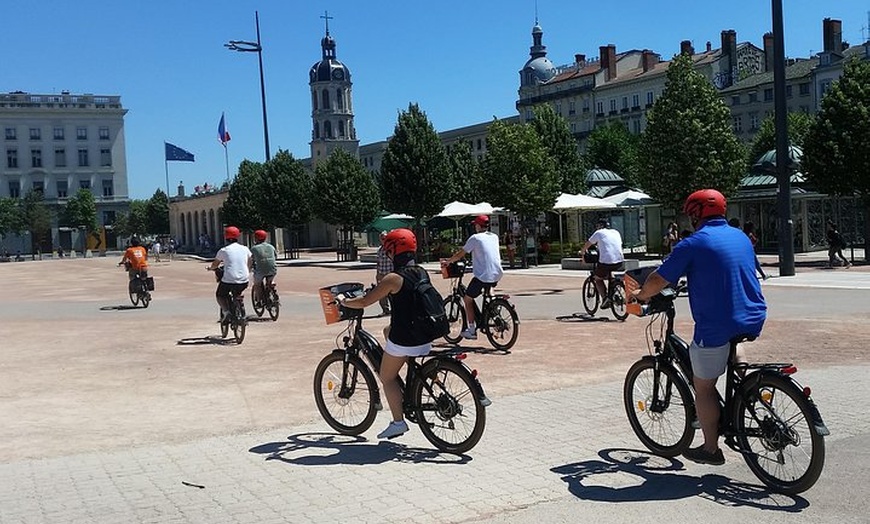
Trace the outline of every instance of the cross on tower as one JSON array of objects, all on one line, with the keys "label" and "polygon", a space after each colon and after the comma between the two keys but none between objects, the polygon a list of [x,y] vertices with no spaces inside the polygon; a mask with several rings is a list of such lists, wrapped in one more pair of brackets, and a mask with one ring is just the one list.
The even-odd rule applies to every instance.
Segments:
[{"label": "cross on tower", "polygon": [[335,18],[328,15],[328,11],[325,11],[325,14],[319,17],[325,20],[326,28],[326,35],[329,35],[329,28],[328,26],[329,20]]}]

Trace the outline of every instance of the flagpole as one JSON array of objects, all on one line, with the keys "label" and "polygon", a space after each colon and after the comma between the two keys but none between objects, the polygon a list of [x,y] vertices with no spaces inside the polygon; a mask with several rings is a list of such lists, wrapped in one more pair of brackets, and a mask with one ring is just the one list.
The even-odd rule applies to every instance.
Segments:
[{"label": "flagpole", "polygon": [[223,144],[225,151],[225,155],[226,175],[226,181],[229,186],[230,180],[228,162],[228,149],[226,143]]},{"label": "flagpole", "polygon": [[167,197],[169,197],[169,184],[168,165],[168,160],[166,160],[165,163],[166,177],[166,181]]}]

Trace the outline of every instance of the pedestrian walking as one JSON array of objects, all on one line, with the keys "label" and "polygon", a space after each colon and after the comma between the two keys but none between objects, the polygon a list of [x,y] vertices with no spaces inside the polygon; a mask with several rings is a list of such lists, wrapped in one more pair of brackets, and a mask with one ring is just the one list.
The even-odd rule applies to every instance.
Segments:
[{"label": "pedestrian walking", "polygon": [[842,260],[842,264],[847,268],[851,268],[851,264],[843,254],[842,250],[846,245],[844,238],[833,221],[829,220],[827,222],[827,227],[826,238],[829,245],[828,255],[829,259],[828,267],[832,267],[840,265],[840,260]]}]

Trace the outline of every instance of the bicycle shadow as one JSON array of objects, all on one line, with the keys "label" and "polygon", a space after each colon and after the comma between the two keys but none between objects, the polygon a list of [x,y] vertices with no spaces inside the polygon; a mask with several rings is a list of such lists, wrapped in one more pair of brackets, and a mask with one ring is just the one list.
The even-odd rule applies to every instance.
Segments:
[{"label": "bicycle shadow", "polygon": [[471,353],[485,355],[494,355],[503,356],[510,355],[511,353],[510,349],[502,350],[483,345],[477,346],[461,346],[457,344],[453,344],[446,342],[442,342],[438,343],[433,343],[433,351],[442,354],[449,354],[453,353],[457,354],[462,353]]},{"label": "bicycle shadow", "polygon": [[207,335],[209,336],[197,337],[191,337],[179,339],[175,344],[181,346],[204,345],[217,345],[222,346],[233,345],[237,345],[234,337],[228,336],[228,338],[223,338],[218,335]]},{"label": "bicycle shadow", "polygon": [[616,320],[609,317],[590,315],[586,313],[575,312],[569,315],[564,315],[555,317],[556,320],[562,322],[615,322]]},{"label": "bicycle shadow", "polygon": [[290,464],[308,466],[353,465],[363,465],[380,464],[393,461],[413,463],[465,464],[473,460],[467,455],[457,455],[444,453],[434,450],[409,447],[396,442],[382,440],[372,444],[364,437],[325,433],[302,433],[288,436],[286,441],[264,443],[250,448],[249,452],[264,455],[266,461],[276,460]]},{"label": "bicycle shadow", "polygon": [[542,296],[561,295],[565,293],[565,289],[530,289],[532,290],[527,290],[515,292],[510,293],[511,297],[521,297],[538,296]]},{"label": "bicycle shadow", "polygon": [[109,306],[103,306],[99,308],[102,311],[124,311],[129,310],[146,309],[140,306],[126,305],[111,305]]},{"label": "bicycle shadow", "polygon": [[810,505],[803,497],[772,493],[765,487],[736,481],[720,475],[706,474],[699,477],[686,474],[683,470],[683,463],[678,460],[651,455],[643,451],[619,448],[609,448],[599,451],[600,460],[592,460],[552,467],[551,471],[559,475],[567,483],[569,492],[582,499],[605,502],[638,502],[674,500],[692,497],[701,497],[725,506],[739,506],[793,513],[801,512]]}]

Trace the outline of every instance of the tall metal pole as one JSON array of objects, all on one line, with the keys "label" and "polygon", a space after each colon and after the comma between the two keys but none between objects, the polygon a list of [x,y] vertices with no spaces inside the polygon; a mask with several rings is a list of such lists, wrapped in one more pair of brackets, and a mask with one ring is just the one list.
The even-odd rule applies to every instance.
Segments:
[{"label": "tall metal pole", "polygon": [[782,0],[772,0],[772,18],[774,62],[774,91],[776,150],[776,173],[778,185],[777,210],[779,227],[778,243],[779,249],[779,271],[781,276],[793,276],[795,272],[793,222],[791,215],[791,196],[787,123],[787,115],[785,90],[785,57]]},{"label": "tall metal pole", "polygon": [[271,160],[270,151],[268,129],[266,105],[266,99],[264,83],[264,79],[262,55],[262,47],[260,37],[260,33],[258,11],[255,11],[255,16],[257,39],[257,46],[261,93],[264,133],[265,151],[265,157],[267,162]]}]

